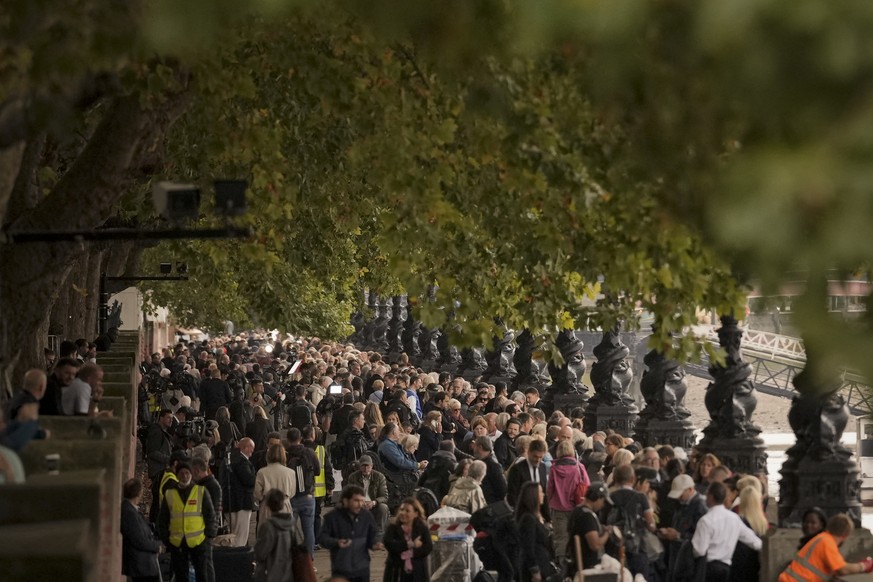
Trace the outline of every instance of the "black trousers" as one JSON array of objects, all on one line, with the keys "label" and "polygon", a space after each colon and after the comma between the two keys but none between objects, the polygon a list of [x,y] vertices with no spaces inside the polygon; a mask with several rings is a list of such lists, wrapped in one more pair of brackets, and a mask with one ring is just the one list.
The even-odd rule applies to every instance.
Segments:
[{"label": "black trousers", "polygon": [[171,564],[175,577],[175,581],[188,581],[189,563],[193,565],[197,582],[214,582],[214,576],[212,568],[212,548],[208,540],[193,548],[189,548],[186,544],[185,540],[182,540],[182,545],[178,549],[170,544]]},{"label": "black trousers", "polygon": [[649,567],[650,565],[647,554],[643,552],[626,552],[626,565],[628,569],[634,577],[639,574],[643,576],[646,580],[650,579]]},{"label": "black trousers", "polygon": [[725,563],[718,561],[708,561],[706,565],[706,576],[705,578],[707,582],[727,582],[730,574],[730,566]]}]

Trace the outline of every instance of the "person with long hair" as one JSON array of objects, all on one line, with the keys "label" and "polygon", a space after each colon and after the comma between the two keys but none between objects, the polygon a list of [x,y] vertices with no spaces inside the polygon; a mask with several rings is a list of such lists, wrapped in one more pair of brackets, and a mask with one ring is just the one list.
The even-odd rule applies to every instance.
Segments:
[{"label": "person with long hair", "polygon": [[433,546],[428,526],[425,520],[425,512],[419,501],[414,498],[406,498],[401,504],[394,519],[386,528],[383,542],[388,554],[383,578],[383,582],[427,582],[431,578],[428,569],[427,556],[431,553]]},{"label": "person with long hair", "polygon": [[701,495],[705,494],[710,483],[710,473],[713,468],[722,465],[717,457],[709,452],[701,456],[696,465],[695,473],[693,477],[696,484],[695,488]]},{"label": "person with long hair", "polygon": [[[750,527],[759,537],[763,537],[769,530],[770,526],[764,513],[761,494],[756,488],[747,486],[741,490],[738,498],[739,502],[736,509],[744,524]],[[729,582],[735,581],[740,582],[746,580],[755,580],[759,578],[760,566],[760,553],[739,540],[736,545],[732,560]]]},{"label": "person with long hair", "polygon": [[432,410],[426,414],[418,433],[420,440],[419,446],[416,452],[416,458],[418,461],[429,460],[434,453],[440,450],[440,445],[442,441],[442,413],[438,410]]},{"label": "person with long hair", "polygon": [[386,424],[380,409],[377,403],[371,401],[366,404],[364,411],[365,422],[368,426],[375,425],[381,430],[384,425]]},{"label": "person with long hair", "polygon": [[549,528],[545,525],[545,521],[541,511],[545,495],[539,482],[527,481],[522,487],[517,499],[515,517],[516,524],[520,533],[521,549],[520,564],[521,582],[540,582],[547,579],[556,573],[553,562],[552,547]]}]

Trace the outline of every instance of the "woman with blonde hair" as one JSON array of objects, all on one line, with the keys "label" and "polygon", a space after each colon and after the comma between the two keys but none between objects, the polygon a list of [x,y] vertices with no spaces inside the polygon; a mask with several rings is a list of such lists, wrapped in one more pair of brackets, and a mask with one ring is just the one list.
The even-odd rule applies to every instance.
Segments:
[{"label": "woman with blonde hair", "polygon": [[737,482],[736,486],[738,493],[742,493],[742,490],[748,487],[753,487],[758,491],[759,495],[763,497],[763,487],[761,481],[756,477],[751,475],[747,475],[740,478]]},{"label": "woman with blonde hair", "polygon": [[[738,512],[744,523],[749,527],[760,537],[766,535],[770,528],[762,507],[762,496],[758,489],[753,486],[745,486],[740,490]],[[731,563],[729,582],[734,581],[738,582],[742,581],[759,579],[760,565],[760,557],[759,552],[739,541],[734,551]]]},{"label": "woman with blonde hair", "polygon": [[610,492],[612,491],[614,470],[620,466],[633,464],[632,463],[634,459],[634,455],[629,449],[618,449],[614,454],[612,460],[612,470],[608,476],[605,484],[610,488]]},{"label": "woman with blonde hair", "polygon": [[408,434],[401,440],[401,444],[405,452],[414,457],[418,447],[420,439],[417,435],[413,434]]},{"label": "woman with blonde hair", "polygon": [[500,412],[497,416],[496,424],[497,428],[501,433],[505,432],[507,423],[512,416],[508,413],[504,412]]},{"label": "woman with blonde hair", "polygon": [[739,514],[749,526],[759,537],[765,535],[768,531],[770,527],[762,507],[762,497],[760,492],[753,487],[746,487],[740,490]]}]

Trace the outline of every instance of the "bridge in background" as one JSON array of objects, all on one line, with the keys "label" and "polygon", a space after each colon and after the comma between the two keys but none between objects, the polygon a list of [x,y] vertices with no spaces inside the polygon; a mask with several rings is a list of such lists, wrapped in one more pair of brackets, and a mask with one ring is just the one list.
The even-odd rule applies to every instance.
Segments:
[{"label": "bridge in background", "polygon": [[[790,398],[796,394],[793,382],[794,377],[803,370],[806,360],[802,339],[756,330],[745,329],[741,346],[744,359],[753,367],[752,379],[757,389],[764,393]],[[873,391],[862,377],[849,371],[844,371],[842,375],[842,385],[840,391],[845,399],[851,413],[856,416],[869,416],[873,410]],[[685,366],[689,374],[711,380],[708,370],[710,363],[708,357],[704,354],[702,361],[695,363],[688,362]],[[699,337],[716,345],[719,344],[715,326],[696,326],[693,331]]]}]

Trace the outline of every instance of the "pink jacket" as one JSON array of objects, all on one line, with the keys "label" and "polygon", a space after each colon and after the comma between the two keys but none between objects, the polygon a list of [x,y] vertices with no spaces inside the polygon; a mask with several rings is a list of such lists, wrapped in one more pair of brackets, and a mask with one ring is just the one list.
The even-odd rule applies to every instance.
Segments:
[{"label": "pink jacket", "polygon": [[553,510],[564,511],[572,511],[576,506],[573,500],[573,496],[580,482],[587,486],[591,483],[583,464],[570,456],[554,460],[551,466],[547,488],[548,507]]}]

